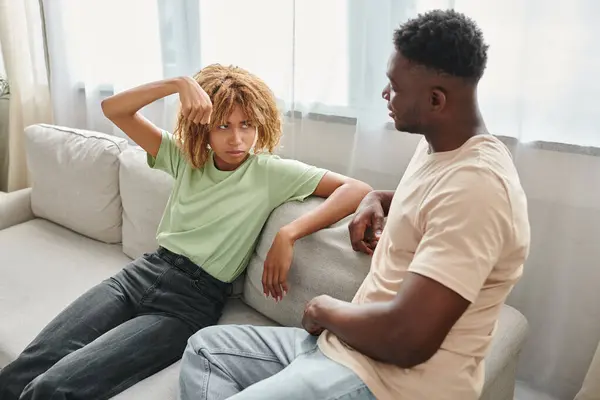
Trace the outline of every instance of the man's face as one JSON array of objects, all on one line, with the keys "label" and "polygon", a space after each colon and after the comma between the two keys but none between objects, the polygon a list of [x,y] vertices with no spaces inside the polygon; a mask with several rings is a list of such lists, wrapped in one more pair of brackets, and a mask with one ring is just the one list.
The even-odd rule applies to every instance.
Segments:
[{"label": "man's face", "polygon": [[423,132],[427,122],[427,114],[428,92],[424,83],[413,65],[403,57],[399,52],[395,51],[390,58],[388,65],[387,75],[389,81],[382,92],[382,96],[388,103],[388,108],[395,124],[395,128],[400,131],[419,134]]}]

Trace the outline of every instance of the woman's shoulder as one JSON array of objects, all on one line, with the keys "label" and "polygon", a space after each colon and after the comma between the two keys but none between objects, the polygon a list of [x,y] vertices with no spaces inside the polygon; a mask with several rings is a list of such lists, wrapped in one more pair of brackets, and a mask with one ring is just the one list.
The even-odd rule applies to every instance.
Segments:
[{"label": "woman's shoulder", "polygon": [[255,158],[259,161],[266,162],[264,161],[275,160],[279,160],[282,158],[278,155],[273,153],[263,152],[262,152],[254,155]]},{"label": "woman's shoulder", "polygon": [[303,162],[295,159],[283,157],[279,155],[270,153],[260,153],[255,155],[256,158],[256,162],[266,165],[276,166],[283,165],[308,165]]},{"label": "woman's shoulder", "polygon": [[279,155],[274,154],[270,153],[259,153],[254,155],[253,154],[254,162],[255,164],[262,167],[269,168],[279,163],[282,159]]},{"label": "woman's shoulder", "polygon": [[256,159],[256,164],[265,169],[271,172],[276,172],[297,171],[309,169],[314,167],[301,161],[294,159],[282,157],[275,154],[263,153],[255,155]]}]

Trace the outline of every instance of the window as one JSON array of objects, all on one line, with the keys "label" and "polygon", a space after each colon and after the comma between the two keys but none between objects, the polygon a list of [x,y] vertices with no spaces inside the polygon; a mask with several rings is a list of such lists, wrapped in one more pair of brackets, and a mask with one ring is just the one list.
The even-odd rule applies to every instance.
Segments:
[{"label": "window", "polygon": [[146,82],[181,75],[191,75],[210,63],[234,64],[249,70],[265,80],[273,90],[284,111],[293,110],[352,117],[387,118],[379,95],[386,82],[385,69],[392,46],[392,33],[400,22],[430,9],[452,7],[476,19],[490,45],[488,66],[479,90],[481,108],[489,127],[494,133],[518,137],[523,140],[545,140],[600,146],[600,132],[596,122],[595,95],[600,89],[600,82],[592,78],[600,65],[600,54],[595,38],[600,37],[600,25],[592,18],[600,12],[600,5],[590,0],[499,0],[482,2],[478,0],[252,0],[103,0],[44,0],[47,22],[54,90],[72,90],[72,83],[84,88],[88,103],[97,92],[106,94]]}]

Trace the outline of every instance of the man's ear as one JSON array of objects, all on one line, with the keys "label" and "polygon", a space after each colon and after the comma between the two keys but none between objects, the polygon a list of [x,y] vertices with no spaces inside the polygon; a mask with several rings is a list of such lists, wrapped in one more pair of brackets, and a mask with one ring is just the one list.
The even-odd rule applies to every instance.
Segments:
[{"label": "man's ear", "polygon": [[441,88],[437,87],[431,91],[430,97],[430,101],[431,111],[438,112],[444,109],[446,104],[446,100],[447,100],[445,91]]}]

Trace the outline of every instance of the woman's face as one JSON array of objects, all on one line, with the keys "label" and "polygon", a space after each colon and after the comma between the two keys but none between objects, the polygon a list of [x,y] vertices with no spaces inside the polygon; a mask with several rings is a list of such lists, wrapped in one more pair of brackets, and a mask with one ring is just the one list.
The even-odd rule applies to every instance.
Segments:
[{"label": "woman's face", "polygon": [[251,125],[247,117],[239,106],[236,105],[229,117],[222,125],[217,126],[209,132],[209,143],[215,154],[214,161],[215,165],[218,169],[227,171],[234,170],[245,161],[255,143],[257,135],[257,128]]}]

